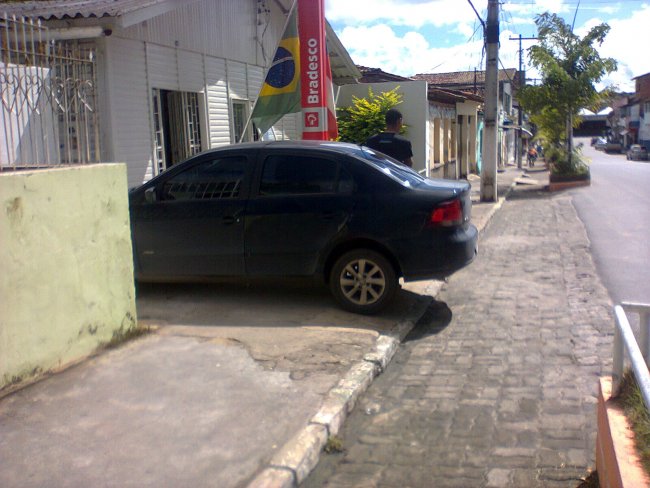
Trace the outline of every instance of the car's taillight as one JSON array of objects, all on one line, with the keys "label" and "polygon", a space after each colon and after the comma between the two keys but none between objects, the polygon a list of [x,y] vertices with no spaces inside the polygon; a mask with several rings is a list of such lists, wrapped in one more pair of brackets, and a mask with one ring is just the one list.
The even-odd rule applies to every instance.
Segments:
[{"label": "car's taillight", "polygon": [[433,226],[439,226],[446,227],[463,224],[463,215],[461,202],[458,198],[441,204],[432,211],[429,218],[429,224]]}]

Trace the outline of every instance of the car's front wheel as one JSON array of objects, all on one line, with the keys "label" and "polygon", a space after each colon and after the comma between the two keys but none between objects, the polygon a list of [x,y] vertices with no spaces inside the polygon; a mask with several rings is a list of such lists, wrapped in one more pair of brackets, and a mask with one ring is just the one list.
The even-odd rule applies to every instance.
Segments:
[{"label": "car's front wheel", "polygon": [[364,314],[372,314],[378,312],[390,301],[398,287],[398,280],[394,269],[390,262],[380,253],[367,249],[357,249],[344,254],[335,262],[330,275],[330,289],[334,297],[342,308],[355,313]]}]

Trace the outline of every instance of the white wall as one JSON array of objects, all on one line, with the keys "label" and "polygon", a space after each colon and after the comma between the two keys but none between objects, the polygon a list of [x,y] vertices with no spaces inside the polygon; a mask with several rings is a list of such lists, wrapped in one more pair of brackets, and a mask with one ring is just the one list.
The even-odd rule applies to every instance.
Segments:
[{"label": "white wall", "polygon": [[[128,170],[128,181],[129,187],[137,186],[152,176],[153,146],[153,132],[151,124],[151,93],[147,84],[149,53],[146,45],[142,42],[116,38],[107,38],[103,51],[104,55],[100,69],[105,76],[104,91],[99,94],[104,112],[100,114],[102,130],[106,138],[102,143],[103,160],[116,160],[126,162]],[[176,78],[165,81],[169,86],[175,83]]]},{"label": "white wall", "polygon": [[404,122],[408,127],[405,136],[412,142],[414,169],[418,171],[426,169],[427,153],[427,133],[428,113],[427,82],[419,81],[408,81],[347,85],[341,86],[337,102],[338,108],[352,105],[352,95],[361,98],[367,98],[369,87],[377,95],[399,87],[398,92],[403,96],[401,104],[396,107],[403,114]]},{"label": "white wall", "polygon": [[[262,84],[265,68],[273,55],[277,41],[284,26],[284,15],[275,2],[267,2],[271,11],[267,14],[258,15],[257,0],[202,0],[123,29],[115,26],[111,35],[98,41],[99,52],[98,65],[101,106],[102,154],[104,160],[117,160],[126,162],[128,169],[128,183],[130,187],[137,186],[155,176],[152,106],[152,89],[195,92],[201,94],[204,132],[202,142],[203,150],[234,142],[231,126],[233,99],[249,100],[251,108]],[[295,132],[293,120],[288,124],[282,124],[283,136],[292,137]]]},{"label": "white wall", "polygon": [[[113,35],[204,54],[211,56],[264,66],[272,59],[279,38],[284,25],[284,15],[274,1],[264,2],[270,10],[268,14],[264,12],[258,14],[258,0],[202,0],[178,8],[125,29],[113,28]],[[291,3],[284,1],[288,7]]]},{"label": "white wall", "polygon": [[264,68],[236,61],[222,59],[139,41],[110,36],[103,41],[100,71],[102,79],[102,125],[104,158],[127,162],[129,187],[137,186],[155,175],[152,109],[152,92],[153,88],[201,93],[206,117],[203,150],[234,142],[230,128],[232,99],[248,100],[252,101],[257,97],[263,78]]}]

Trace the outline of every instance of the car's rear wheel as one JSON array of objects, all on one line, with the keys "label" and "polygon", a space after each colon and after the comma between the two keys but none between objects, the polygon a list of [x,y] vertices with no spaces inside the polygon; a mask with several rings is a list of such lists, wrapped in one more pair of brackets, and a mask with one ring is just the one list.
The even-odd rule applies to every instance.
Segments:
[{"label": "car's rear wheel", "polygon": [[344,254],[335,262],[330,275],[330,289],[334,297],[342,308],[355,313],[364,314],[372,314],[378,312],[390,301],[398,287],[398,280],[394,269],[390,262],[380,253],[367,249],[357,249]]}]

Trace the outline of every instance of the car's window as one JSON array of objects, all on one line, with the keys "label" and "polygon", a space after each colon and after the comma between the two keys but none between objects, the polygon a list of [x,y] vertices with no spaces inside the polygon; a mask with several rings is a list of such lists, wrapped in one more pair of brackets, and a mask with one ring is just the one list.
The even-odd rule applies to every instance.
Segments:
[{"label": "car's window", "polygon": [[348,194],[353,193],[355,188],[354,184],[354,180],[352,176],[345,168],[341,167],[340,169],[338,187],[338,193]]},{"label": "car's window", "polygon": [[313,194],[332,193],[336,191],[337,177],[337,163],[327,159],[301,155],[270,155],[264,162],[260,188],[260,195],[297,194]]},{"label": "car's window", "polygon": [[363,159],[368,163],[393,179],[405,186],[418,186],[424,182],[425,178],[407,166],[400,163],[376,151],[364,146],[357,155]]},{"label": "car's window", "polygon": [[191,167],[164,182],[162,190],[162,199],[179,201],[196,200],[234,199],[239,197],[248,163],[246,157],[224,157],[205,161]]}]

